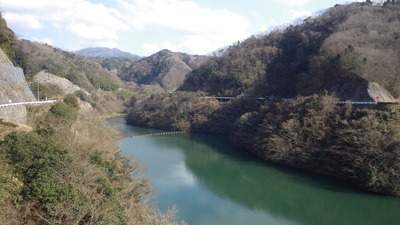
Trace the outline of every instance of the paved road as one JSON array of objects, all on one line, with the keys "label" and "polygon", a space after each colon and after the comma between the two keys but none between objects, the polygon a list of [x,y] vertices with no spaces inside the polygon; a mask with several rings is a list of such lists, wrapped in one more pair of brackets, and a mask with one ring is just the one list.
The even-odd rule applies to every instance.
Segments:
[{"label": "paved road", "polygon": [[26,102],[12,103],[4,104],[0,104],[0,108],[10,107],[22,105],[31,105],[40,104],[53,103],[61,100],[45,100],[47,101],[42,101]]}]

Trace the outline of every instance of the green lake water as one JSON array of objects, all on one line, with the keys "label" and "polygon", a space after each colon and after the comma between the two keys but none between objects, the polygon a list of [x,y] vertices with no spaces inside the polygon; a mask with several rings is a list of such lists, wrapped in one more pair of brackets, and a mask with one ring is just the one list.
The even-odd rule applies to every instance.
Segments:
[{"label": "green lake water", "polygon": [[[146,165],[146,176],[150,181],[155,193],[156,204],[162,212],[175,206],[178,210],[177,221],[183,220],[190,225],[270,225],[304,225],[392,225],[400,224],[400,198],[396,198],[361,192],[351,186],[336,180],[267,164],[246,152],[235,148],[226,136],[190,133],[144,137],[129,139],[120,142],[120,147],[123,154],[133,155]],[[122,132],[123,136],[128,137],[144,134],[162,132],[158,130],[127,125],[123,119],[109,119],[110,123]]]}]

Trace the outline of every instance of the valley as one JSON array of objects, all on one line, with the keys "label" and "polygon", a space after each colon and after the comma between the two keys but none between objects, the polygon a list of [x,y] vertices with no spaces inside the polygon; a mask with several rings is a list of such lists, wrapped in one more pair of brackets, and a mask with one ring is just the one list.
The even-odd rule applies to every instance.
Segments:
[{"label": "valley", "polygon": [[[264,33],[255,34],[208,55],[195,55],[164,49],[144,58],[115,48],[94,47],[72,52],[34,41],[18,38],[8,26],[4,18],[0,17],[0,198],[0,224],[176,224],[188,222],[195,224],[223,224],[231,220],[223,214],[230,210],[247,218],[246,222],[258,217],[271,223],[308,224],[389,224],[398,219],[398,198],[400,194],[400,78],[400,3],[396,1],[376,4],[366,1],[333,6],[315,15]],[[173,193],[165,177],[171,177],[182,184],[177,188],[184,192]],[[182,199],[180,195],[204,196],[206,202]],[[339,208],[347,215],[346,222],[333,212]],[[157,205],[150,201],[159,190],[161,204]],[[363,219],[363,210],[376,212]],[[343,210],[349,207],[364,209],[356,212]],[[387,208],[375,209],[373,204],[382,204]],[[178,211],[169,210],[177,201]],[[124,115],[124,119],[102,119]],[[218,202],[212,212],[206,208]],[[351,198],[356,203],[342,204]],[[247,187],[252,193],[242,193]],[[312,216],[311,212],[317,211],[318,216]],[[305,205],[305,211],[299,211]]]}]

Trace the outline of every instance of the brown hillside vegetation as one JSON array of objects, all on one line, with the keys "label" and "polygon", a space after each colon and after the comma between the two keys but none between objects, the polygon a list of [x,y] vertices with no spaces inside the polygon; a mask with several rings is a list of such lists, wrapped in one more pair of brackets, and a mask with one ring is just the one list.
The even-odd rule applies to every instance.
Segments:
[{"label": "brown hillside vegetation", "polygon": [[16,40],[14,32],[10,29],[8,27],[6,22],[1,13],[0,14],[0,47],[6,54],[10,59],[15,59],[16,55],[14,47]]},{"label": "brown hillside vegetation", "polygon": [[396,97],[400,97],[400,67],[398,63],[400,59],[400,5],[393,4],[389,4],[384,7],[366,5],[362,6],[355,5],[351,9],[356,12],[350,14],[345,22],[339,25],[336,32],[326,39],[318,54],[311,59],[310,66],[310,72],[300,79],[305,80],[309,80],[312,82],[307,82],[305,87],[299,87],[309,93],[317,89],[329,89],[329,86],[336,82],[357,79],[363,79],[377,82],[388,90]]},{"label": "brown hillside vegetation", "polygon": [[306,98],[300,98],[292,103],[279,102],[275,103],[267,103],[261,106],[260,110],[243,114],[237,121],[234,131],[234,139],[237,145],[254,153],[268,161],[346,180],[366,190],[400,196],[400,131],[398,122],[397,113],[390,113],[391,110],[356,109],[349,105],[342,106],[334,104],[334,99],[330,97],[313,96]]},{"label": "brown hillside vegetation", "polygon": [[[193,131],[225,133],[232,135],[236,144],[245,150],[255,153],[266,161],[338,178],[348,181],[365,190],[385,194],[400,196],[400,150],[399,113],[397,105],[381,105],[365,108],[336,104],[336,100],[361,99],[368,101],[376,101],[375,96],[380,96],[387,101],[393,101],[392,95],[398,97],[400,50],[398,32],[400,28],[400,5],[390,3],[380,6],[364,3],[354,3],[346,5],[338,5],[313,18],[308,18],[300,23],[288,26],[265,35],[254,36],[225,50],[222,56],[215,56],[189,74],[177,93],[155,95],[135,98],[131,102],[127,122],[134,124],[172,129],[189,129]],[[218,102],[214,99],[206,96],[238,96],[229,102]],[[275,96],[267,99],[246,98],[246,96]],[[291,100],[280,100],[281,97],[291,97]]]},{"label": "brown hillside vegetation", "polygon": [[[400,22],[400,4],[387,4],[383,7],[364,3],[353,3],[348,5],[338,5],[329,9],[317,16],[308,18],[300,23],[277,29],[268,34],[255,36],[234,45],[227,49],[221,57],[215,57],[198,69],[189,74],[180,90],[191,91],[204,91],[210,94],[235,96],[241,94],[247,94],[259,96],[269,96],[292,97],[299,95],[309,95],[313,93],[321,93],[325,90],[333,91],[332,87],[339,84],[348,82],[371,81],[379,84],[388,90],[395,97],[399,97],[398,79],[400,71],[399,64],[400,40],[399,36]],[[339,98],[341,93],[337,93]]]},{"label": "brown hillside vegetation", "polygon": [[95,118],[82,118],[77,115],[77,100],[73,95],[69,95],[64,102],[60,102],[53,105],[50,110],[39,107],[31,108],[31,126],[36,128],[29,132],[14,132],[5,136],[0,142],[0,166],[1,170],[0,179],[0,224],[171,224],[172,214],[161,216],[146,203],[150,193],[148,181],[143,178],[141,165],[134,161],[129,162],[121,156],[116,144],[118,136],[105,122]]},{"label": "brown hillside vegetation", "polygon": [[107,58],[95,57],[91,57],[90,59],[100,64],[102,67],[115,74],[119,74],[123,71],[124,71],[134,63],[137,59],[126,57],[113,57]]},{"label": "brown hillside vegetation", "polygon": [[[117,75],[105,69],[98,63],[90,59],[43,44],[33,42],[26,40],[17,40],[16,51],[20,57],[27,80],[31,80],[33,76],[41,72],[46,71],[51,74],[65,78],[90,93],[85,95],[84,91],[79,91],[75,93],[80,99],[89,103],[102,114],[112,114],[122,110],[122,101],[126,100],[127,94],[132,97],[132,92],[123,87],[124,85]],[[58,96],[63,94],[66,90],[61,90],[56,86],[41,82],[39,88],[41,98]],[[37,93],[37,85],[32,85],[31,88],[34,93]]]},{"label": "brown hillside vegetation", "polygon": [[22,53],[25,57],[23,68],[27,76],[32,76],[45,69],[49,70],[52,73],[68,79],[75,84],[87,90],[92,90],[99,87],[98,84],[99,80],[103,77],[110,77],[110,79],[115,79],[116,84],[118,79],[110,73],[102,68],[99,64],[87,58],[55,48],[45,44],[41,44],[25,40],[21,40],[17,42],[17,50]]},{"label": "brown hillside vegetation", "polygon": [[322,96],[300,97],[293,102],[275,101],[268,101],[262,102],[254,100],[239,99],[231,102],[219,102],[212,98],[201,97],[201,94],[179,92],[175,94],[160,94],[132,100],[130,109],[127,118],[127,123],[159,128],[177,130],[188,130],[201,132],[231,134],[236,145],[257,155],[267,161],[337,178],[348,181],[365,190],[374,192],[400,196],[400,145],[399,114],[397,106],[391,106],[374,109],[354,108],[350,105],[339,105],[335,104],[336,99],[329,96]]},{"label": "brown hillside vegetation", "polygon": [[[161,216],[147,201],[151,194],[148,182],[142,175],[143,167],[138,162],[122,157],[117,145],[120,136],[104,121],[92,116],[83,117],[79,112],[79,101],[75,95],[67,94],[62,102],[40,106],[28,107],[31,129],[27,126],[22,126],[0,120],[0,224],[115,224],[173,224],[173,212]],[[117,89],[112,81],[118,80],[100,67],[97,63],[81,58],[46,45],[21,41],[16,49],[11,39],[14,38],[12,31],[7,28],[4,20],[0,16],[0,47],[5,50],[14,62],[23,66],[30,76],[45,69],[68,79],[91,92],[90,96],[75,94],[82,98],[91,98],[94,104],[108,107],[110,111],[116,110],[117,105],[109,105],[111,101],[116,101]],[[113,90],[106,90],[112,86]]]},{"label": "brown hillside vegetation", "polygon": [[187,74],[188,74],[194,69],[198,68],[207,58],[206,56],[194,56],[183,53],[175,53],[168,50],[163,50],[153,55],[135,62],[127,69],[119,74],[122,80],[127,81],[132,81],[140,85],[157,85],[168,91],[174,91],[181,85]]}]

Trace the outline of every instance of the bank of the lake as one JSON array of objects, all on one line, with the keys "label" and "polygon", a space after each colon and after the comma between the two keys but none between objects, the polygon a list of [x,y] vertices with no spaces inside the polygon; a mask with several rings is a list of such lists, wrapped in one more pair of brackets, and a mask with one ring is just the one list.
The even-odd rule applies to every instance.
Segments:
[{"label": "bank of the lake", "polygon": [[[162,211],[175,206],[179,209],[178,218],[192,224],[316,224],[320,225],[359,224],[367,225],[384,224],[397,224],[400,219],[400,200],[396,198],[371,194],[362,192],[336,180],[300,172],[290,169],[273,166],[265,163],[243,151],[238,150],[233,147],[227,138],[223,136],[192,133],[138,138],[125,140],[120,143],[121,151],[125,154],[132,154],[146,165],[147,169],[146,174],[151,181],[156,194],[155,202]],[[148,133],[161,132],[157,130],[126,125],[123,119],[110,119],[111,124],[122,132],[123,136],[128,137]]]}]

